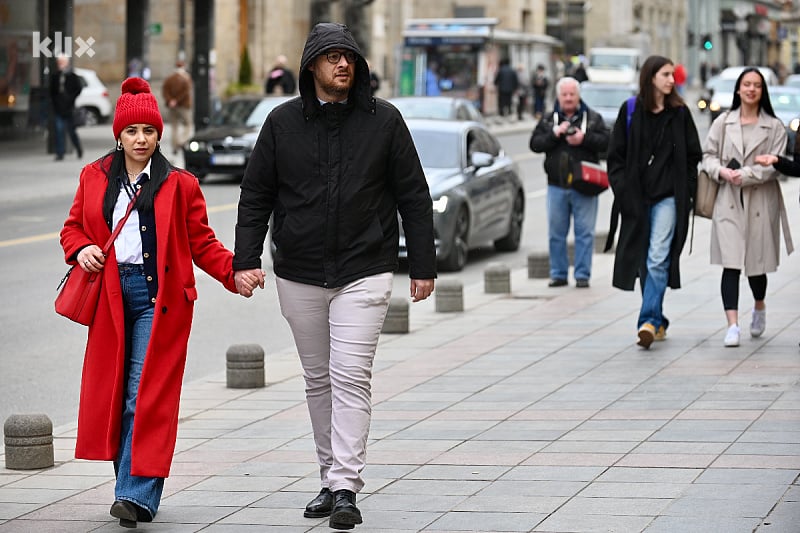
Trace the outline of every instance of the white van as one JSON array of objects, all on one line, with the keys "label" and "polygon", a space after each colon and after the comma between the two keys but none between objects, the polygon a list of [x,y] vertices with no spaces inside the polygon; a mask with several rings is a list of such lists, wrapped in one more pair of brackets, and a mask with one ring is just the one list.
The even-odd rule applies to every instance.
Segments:
[{"label": "white van", "polygon": [[590,82],[595,83],[607,83],[624,84],[637,83],[641,60],[641,52],[635,48],[623,48],[599,47],[589,49],[587,75]]}]

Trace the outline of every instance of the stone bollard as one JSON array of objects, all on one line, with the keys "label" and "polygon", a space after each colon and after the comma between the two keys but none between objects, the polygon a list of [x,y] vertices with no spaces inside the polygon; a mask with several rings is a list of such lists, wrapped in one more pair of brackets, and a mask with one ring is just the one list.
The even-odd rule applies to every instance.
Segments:
[{"label": "stone bollard", "polygon": [[52,429],[52,423],[48,416],[43,414],[11,414],[4,423],[5,463],[6,468],[23,470],[48,468],[54,466],[54,455]]},{"label": "stone bollard", "polygon": [[265,386],[264,350],[259,344],[238,344],[230,346],[226,353],[226,376],[227,388],[260,388]]},{"label": "stone bollard", "polygon": [[409,333],[409,304],[406,298],[391,298],[384,323],[381,332],[384,333]]},{"label": "stone bollard", "polygon": [[435,296],[435,312],[461,312],[464,310],[463,295],[463,284],[457,280],[444,280],[437,283],[436,288],[434,292]]},{"label": "stone bollard", "polygon": [[528,279],[536,279],[549,278],[549,254],[545,252],[534,252],[528,255]]},{"label": "stone bollard", "polygon": [[484,272],[484,293],[511,293],[510,270],[508,266],[500,263],[490,263]]}]

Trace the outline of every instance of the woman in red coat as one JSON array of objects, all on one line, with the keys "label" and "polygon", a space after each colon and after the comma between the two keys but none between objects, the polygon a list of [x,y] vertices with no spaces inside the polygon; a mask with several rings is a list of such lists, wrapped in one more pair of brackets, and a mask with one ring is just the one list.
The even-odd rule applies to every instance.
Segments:
[{"label": "woman in red coat", "polygon": [[[192,262],[236,293],[232,269],[232,254],[217,239],[207,220],[206,204],[196,179],[188,172],[171,166],[158,147],[164,126],[157,102],[145,80],[131,77],[124,82],[112,124],[117,148],[84,168],[71,210],[60,235],[66,261],[90,272],[102,272],[102,291],[94,320],[89,329],[83,368],[76,449],[76,458],[113,461],[117,478],[114,501],[110,512],[124,527],[136,527],[136,521],[152,521],[159,506],[164,479],[169,474],[176,438],[180,394],[194,305],[197,294]],[[126,207],[138,191],[133,210],[106,258],[101,248],[125,213]]]}]

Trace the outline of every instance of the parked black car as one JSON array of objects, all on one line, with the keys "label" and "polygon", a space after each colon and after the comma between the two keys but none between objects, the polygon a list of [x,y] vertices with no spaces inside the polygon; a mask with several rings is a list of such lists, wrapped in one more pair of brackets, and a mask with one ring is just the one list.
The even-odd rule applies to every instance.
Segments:
[{"label": "parked black car", "polygon": [[292,96],[273,96],[269,97],[249,96],[233,97],[224,103],[219,111],[213,115],[209,126],[197,132],[183,147],[185,167],[201,181],[210,173],[230,174],[242,177],[249,158],[263,123],[270,111],[278,105],[288,100]]}]

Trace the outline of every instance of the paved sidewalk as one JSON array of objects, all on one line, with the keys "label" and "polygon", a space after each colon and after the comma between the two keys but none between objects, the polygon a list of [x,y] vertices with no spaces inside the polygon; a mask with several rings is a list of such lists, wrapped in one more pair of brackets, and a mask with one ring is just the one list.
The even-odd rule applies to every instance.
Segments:
[{"label": "paved sidewalk", "polygon": [[[720,269],[708,265],[708,220],[697,221],[693,254],[683,258],[684,289],[668,292],[665,307],[672,322],[667,340],[646,351],[634,345],[639,295],[610,288],[612,255],[597,254],[591,289],[546,288],[546,280],[528,279],[526,270],[513,271],[511,295],[484,294],[482,285],[465,287],[464,313],[435,313],[433,300],[411,306],[411,334],[382,336],[375,367],[374,416],[368,451],[367,486],[358,498],[365,520],[356,532],[522,532],[800,532],[800,304],[800,258],[783,256],[780,271],[769,277],[767,331],[761,339],[748,338],[749,311],[742,312],[743,338],[739,348],[723,348],[724,320],[719,294]],[[303,519],[302,508],[320,489],[298,361],[292,350],[267,355],[267,387],[254,390],[228,390],[223,373],[184,387],[177,451],[157,521],[139,526],[141,530],[174,532],[329,531],[326,519]],[[110,463],[72,460],[75,427],[55,428],[56,467],[40,471],[0,470],[0,531],[119,531],[107,512],[113,499],[113,469]],[[791,218],[797,218],[798,180],[784,183]],[[742,281],[741,310],[752,304],[746,282]]]}]

